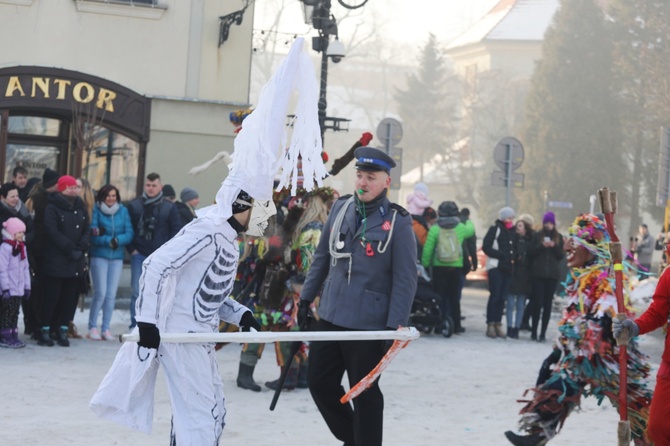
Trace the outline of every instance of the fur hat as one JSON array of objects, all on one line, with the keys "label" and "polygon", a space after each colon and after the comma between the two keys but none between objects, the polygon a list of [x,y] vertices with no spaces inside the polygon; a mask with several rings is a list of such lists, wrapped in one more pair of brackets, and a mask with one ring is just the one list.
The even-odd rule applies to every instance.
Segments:
[{"label": "fur hat", "polygon": [[199,196],[198,192],[194,189],[190,187],[186,187],[181,190],[180,195],[180,200],[184,203],[186,203],[194,199],[199,198]]},{"label": "fur hat", "polygon": [[533,216],[529,214],[523,214],[519,216],[518,220],[526,222],[526,223],[532,227],[535,225],[535,221]]},{"label": "fur hat", "polygon": [[515,216],[515,211],[510,207],[504,207],[500,209],[499,214],[499,219],[501,220],[505,220],[516,217]]},{"label": "fur hat", "polygon": [[48,189],[56,185],[60,177],[59,173],[49,168],[46,168],[42,176],[42,183],[44,189]]},{"label": "fur hat", "polygon": [[7,220],[2,224],[5,231],[13,237],[16,233],[21,232],[25,233],[26,227],[22,220],[16,217],[12,217]]},{"label": "fur hat", "polygon": [[60,177],[57,181],[58,189],[59,193],[64,191],[69,187],[78,185],[77,184],[77,182],[75,178],[69,175],[65,175]]}]

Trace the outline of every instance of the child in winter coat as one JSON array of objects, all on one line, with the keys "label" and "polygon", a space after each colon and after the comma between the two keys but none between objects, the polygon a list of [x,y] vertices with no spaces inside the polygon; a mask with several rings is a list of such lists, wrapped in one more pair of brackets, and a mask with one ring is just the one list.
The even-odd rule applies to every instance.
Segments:
[{"label": "child in winter coat", "polygon": [[423,183],[417,183],[414,188],[414,192],[408,195],[407,200],[407,211],[412,215],[422,216],[424,210],[432,205],[433,200],[428,197],[429,193],[429,190],[427,185]]},{"label": "child in winter coat", "polygon": [[13,348],[20,348],[25,347],[24,343],[18,339],[18,319],[20,303],[22,298],[28,298],[30,294],[31,284],[28,258],[24,241],[26,226],[20,219],[13,217],[3,222],[2,236],[3,240],[0,246],[0,287],[2,294],[0,301],[0,347]]}]

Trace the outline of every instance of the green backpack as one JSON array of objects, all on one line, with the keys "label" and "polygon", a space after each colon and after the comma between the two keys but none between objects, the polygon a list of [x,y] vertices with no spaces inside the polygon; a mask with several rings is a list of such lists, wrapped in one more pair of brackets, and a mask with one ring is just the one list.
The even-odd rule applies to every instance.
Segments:
[{"label": "green backpack", "polygon": [[436,256],[439,261],[443,263],[450,263],[458,261],[462,256],[462,245],[454,228],[449,229],[441,228],[440,229],[436,250]]}]

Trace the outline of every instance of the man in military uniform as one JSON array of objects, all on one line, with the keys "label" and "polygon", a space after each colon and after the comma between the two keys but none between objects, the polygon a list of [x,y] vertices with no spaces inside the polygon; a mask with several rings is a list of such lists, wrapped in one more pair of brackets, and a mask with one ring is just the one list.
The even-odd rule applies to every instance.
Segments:
[{"label": "man in military uniform", "polygon": [[[355,194],[342,197],[334,204],[325,226],[302,291],[299,316],[306,317],[310,304],[323,287],[318,311],[320,318],[314,329],[321,331],[370,330],[394,330],[407,324],[417,284],[416,259],[416,244],[409,212],[388,200],[387,191],[390,184],[390,169],[396,166],[393,159],[377,148],[361,147],[355,150],[356,170]],[[377,381],[365,392],[353,400],[353,408],[348,404],[342,405],[339,400],[345,393],[341,383],[345,371],[351,386],[361,380],[376,366],[390,346],[390,341],[320,341],[310,343],[308,383],[313,399],[332,433],[347,446],[378,446],[382,444],[384,398]]]}]

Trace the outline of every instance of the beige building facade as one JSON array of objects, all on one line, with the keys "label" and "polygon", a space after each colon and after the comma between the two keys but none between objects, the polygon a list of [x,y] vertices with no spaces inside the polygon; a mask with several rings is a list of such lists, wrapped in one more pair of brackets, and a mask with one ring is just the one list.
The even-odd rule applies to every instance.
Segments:
[{"label": "beige building facade", "polygon": [[248,107],[252,46],[253,2],[245,0],[0,0],[0,39],[3,43],[0,55],[0,165],[5,181],[11,181],[11,171],[17,165],[26,166],[30,176],[40,176],[46,166],[68,175],[87,177],[95,190],[107,183],[116,184],[125,199],[131,199],[142,190],[143,177],[150,172],[158,172],[165,183],[171,183],[177,191],[186,186],[197,188],[204,202],[212,200],[226,172],[224,165],[194,177],[187,174],[190,168],[209,159],[221,150],[232,150],[234,133],[228,117],[232,111]]}]

